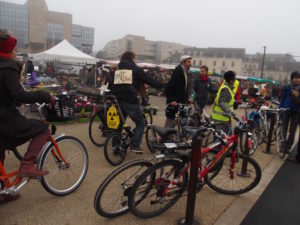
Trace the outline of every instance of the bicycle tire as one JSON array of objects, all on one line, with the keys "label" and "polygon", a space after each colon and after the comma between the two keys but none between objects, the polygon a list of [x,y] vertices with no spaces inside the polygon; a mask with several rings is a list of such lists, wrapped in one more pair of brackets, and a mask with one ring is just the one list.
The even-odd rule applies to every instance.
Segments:
[{"label": "bicycle tire", "polygon": [[157,142],[157,136],[155,131],[152,132],[152,128],[147,128],[145,135],[146,143],[147,146],[149,151],[152,153],[155,153],[156,151],[152,146],[152,144]]},{"label": "bicycle tire", "polygon": [[[249,154],[250,156],[253,155],[257,148],[258,144],[258,139],[254,130],[252,133],[251,139],[252,143],[252,147],[253,148],[249,149]],[[245,137],[246,133],[241,133],[239,136],[240,149],[243,154],[245,154],[245,140],[244,135]]]},{"label": "bicycle tire", "polygon": [[[105,142],[104,149],[104,154],[107,161],[109,163],[114,166],[118,166],[119,165],[125,160],[127,153],[127,147],[128,149],[130,143],[126,143],[124,142],[124,138],[128,138],[127,134],[123,133],[112,133],[112,134],[108,136]],[[114,155],[117,159],[115,161],[113,158]]]},{"label": "bicycle tire", "polygon": [[[146,169],[153,165],[150,161],[144,160],[133,160],[135,161],[130,161],[124,164],[117,168],[106,177],[99,187],[95,195],[94,202],[94,207],[96,211],[100,216],[110,218],[114,218],[123,215],[129,211],[128,202],[128,195],[131,188],[133,184],[142,172]],[[109,185],[114,183],[120,186],[121,196],[113,187]],[[122,179],[120,185],[115,179],[122,174],[125,179],[123,182]],[[129,170],[136,167],[138,169],[133,169],[133,173],[127,175],[126,171],[131,171]],[[113,206],[114,210],[109,209],[108,204],[114,204]],[[120,202],[115,202],[114,199],[118,199],[120,195]]]},{"label": "bicycle tire", "polygon": [[[185,190],[187,186],[188,180],[188,172],[185,172],[182,177],[182,182],[177,181],[180,185],[178,190],[174,192],[174,197],[163,207],[150,212],[148,211],[142,211],[136,207],[141,206],[149,196],[151,189],[147,188],[143,194],[143,198],[141,201],[139,196],[135,196],[141,193],[140,186],[147,182],[147,178],[150,176],[151,185],[147,186],[150,187],[159,188],[154,195],[161,198],[160,200],[156,200],[160,204],[162,204],[164,199],[161,196],[163,193],[164,188],[172,181],[167,181],[156,173],[156,169],[162,172],[164,167],[171,166],[171,172],[173,168],[173,173],[168,176],[172,176],[172,178],[179,178],[175,175],[183,168],[184,164],[177,160],[167,160],[156,164],[147,169],[136,181],[133,186],[129,194],[128,203],[131,212],[136,216],[142,218],[149,218],[157,216],[164,212],[168,209],[174,205],[181,196]],[[156,180],[151,181],[151,177],[154,173]],[[156,201],[150,201],[150,205],[154,203]],[[173,193],[167,193],[169,198],[169,194]],[[161,182],[166,182],[165,184]],[[162,181],[158,181],[161,179]]]},{"label": "bicycle tire", "polygon": [[[240,154],[239,156],[239,160],[235,162],[235,167],[233,170],[234,175],[232,179],[229,174],[230,170],[230,163],[232,159],[232,157],[225,157],[223,161],[223,165],[221,169],[217,175],[212,179],[208,176],[205,177],[205,180],[208,186],[214,190],[220,193],[228,195],[235,195],[242,194],[249,191],[255,187],[259,182],[261,178],[261,169],[259,165],[255,160],[250,157]],[[244,160],[247,163],[248,167],[247,172],[252,172],[250,175],[251,178],[254,174],[254,178],[252,182],[248,185],[242,189],[238,189],[234,188],[230,190],[222,188],[218,185],[225,184],[227,184],[227,188],[231,179],[232,183],[232,187],[233,185],[233,180],[237,181],[236,177],[237,178],[246,179],[250,177],[245,176],[241,176],[236,173],[237,164],[242,165]],[[227,183],[222,178],[218,178],[219,174],[220,176],[223,174],[230,179]],[[253,168],[249,169],[249,164],[251,164]],[[229,160],[229,162],[225,162],[225,160]],[[219,182],[219,183],[217,186],[217,182]],[[238,187],[240,187],[239,185],[238,183]]]},{"label": "bicycle tire", "polygon": [[105,140],[106,139],[102,138],[102,130],[103,124],[100,118],[97,113],[91,118],[89,125],[89,137],[92,143],[97,146],[100,147],[104,146]]},{"label": "bicycle tire", "polygon": [[278,155],[280,158],[284,158],[287,153],[287,151],[285,147],[285,140],[282,133],[281,126],[280,124],[279,127],[280,128],[275,129],[276,135],[276,148]]},{"label": "bicycle tire", "polygon": [[[75,191],[82,183],[87,173],[88,169],[88,154],[86,149],[84,145],[81,141],[74,137],[70,136],[63,136],[56,139],[56,144],[60,147],[60,151],[65,160],[69,163],[69,165],[65,164],[63,160],[57,154],[54,158],[53,153],[51,150],[56,147],[52,143],[48,146],[42,154],[39,168],[42,170],[48,170],[49,174],[45,176],[41,177],[41,183],[45,190],[50,193],[54,195],[62,196],[67,195]],[[71,184],[65,185],[68,179],[75,175],[76,169],[79,169],[79,175],[74,178]],[[76,151],[74,152],[76,145],[78,148],[78,152],[79,154],[75,156]],[[66,143],[70,145],[62,149],[62,145]],[[56,179],[58,182],[57,186],[53,183]],[[82,157],[82,161],[78,158],[81,156]],[[71,151],[71,154],[67,154]],[[63,178],[62,175],[66,175]],[[48,162],[48,157],[50,159]]]}]

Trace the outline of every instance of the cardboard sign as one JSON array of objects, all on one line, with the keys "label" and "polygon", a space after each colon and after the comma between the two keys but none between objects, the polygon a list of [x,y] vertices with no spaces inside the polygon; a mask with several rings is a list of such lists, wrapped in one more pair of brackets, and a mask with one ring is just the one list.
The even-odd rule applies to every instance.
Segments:
[{"label": "cardboard sign", "polygon": [[132,70],[117,70],[116,72],[115,70],[114,84],[131,84],[133,83],[132,78]]},{"label": "cardboard sign", "polygon": [[115,106],[110,106],[108,110],[107,111],[107,124],[108,128],[113,129],[117,129],[119,127],[120,121],[119,114],[118,116],[117,110]]}]

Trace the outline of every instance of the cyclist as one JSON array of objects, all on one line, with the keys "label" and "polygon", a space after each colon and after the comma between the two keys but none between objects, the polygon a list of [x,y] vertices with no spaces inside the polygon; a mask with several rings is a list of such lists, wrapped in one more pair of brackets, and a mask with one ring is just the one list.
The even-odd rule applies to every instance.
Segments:
[{"label": "cyclist", "polygon": [[145,125],[146,125],[144,120],[139,101],[138,94],[139,86],[141,82],[143,82],[158,89],[163,89],[165,85],[155,80],[146,74],[142,69],[138,67],[134,61],[136,57],[135,53],[128,51],[122,54],[118,68],[115,72],[111,91],[117,98],[119,104],[125,117],[125,119],[128,114],[132,120],[136,125],[133,134],[131,146],[132,151],[137,153],[141,153],[144,151],[139,147],[142,141],[142,137]]},{"label": "cyclist", "polygon": [[230,129],[231,125],[231,114],[233,113],[234,109],[234,104],[235,96],[234,92],[235,74],[233,71],[228,71],[224,73],[224,79],[225,81],[220,88],[217,94],[213,108],[212,118],[216,123],[216,129],[222,130],[226,133],[228,133]]},{"label": "cyclist", "polygon": [[48,125],[34,120],[30,120],[21,115],[16,106],[22,103],[29,103],[42,102],[55,104],[55,98],[48,93],[40,91],[34,92],[26,92],[20,83],[20,76],[21,66],[16,60],[16,50],[17,40],[5,30],[0,30],[0,159],[2,163],[4,163],[5,155],[5,149],[10,149],[23,144],[31,140],[28,148],[21,163],[18,175],[22,177],[37,177],[45,175],[49,172],[45,170],[39,170],[35,165],[36,159],[43,146],[46,142],[49,135]]}]

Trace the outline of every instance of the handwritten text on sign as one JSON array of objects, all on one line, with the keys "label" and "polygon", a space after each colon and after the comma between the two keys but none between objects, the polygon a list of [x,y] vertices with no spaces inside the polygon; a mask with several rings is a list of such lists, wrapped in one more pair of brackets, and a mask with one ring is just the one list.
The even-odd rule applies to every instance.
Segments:
[{"label": "handwritten text on sign", "polygon": [[132,84],[132,70],[117,70],[116,72],[115,70],[114,84]]}]

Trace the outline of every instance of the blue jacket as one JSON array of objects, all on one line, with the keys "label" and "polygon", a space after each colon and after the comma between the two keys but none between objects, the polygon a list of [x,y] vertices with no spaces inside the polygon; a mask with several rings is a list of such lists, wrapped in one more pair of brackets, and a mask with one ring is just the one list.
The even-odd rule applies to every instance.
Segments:
[{"label": "blue jacket", "polygon": [[[299,107],[297,103],[293,101],[292,100],[292,89],[290,85],[288,85],[284,87],[282,91],[280,103],[279,108],[291,108],[289,109],[293,112],[298,112]],[[300,95],[299,94],[298,99],[300,99]]]}]

